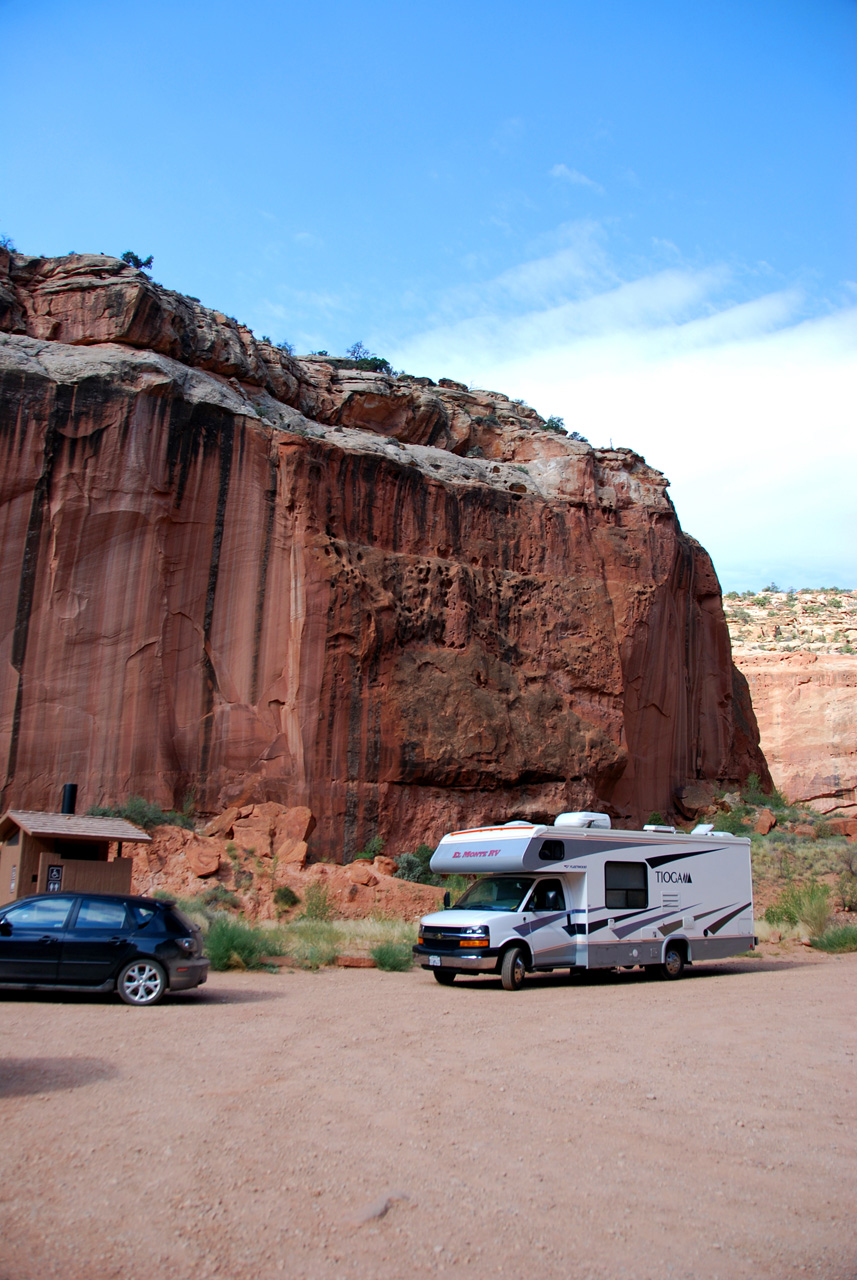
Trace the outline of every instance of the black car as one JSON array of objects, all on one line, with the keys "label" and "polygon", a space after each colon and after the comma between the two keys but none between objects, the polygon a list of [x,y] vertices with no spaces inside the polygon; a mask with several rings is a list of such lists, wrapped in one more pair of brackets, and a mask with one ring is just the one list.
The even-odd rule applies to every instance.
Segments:
[{"label": "black car", "polygon": [[169,902],[149,898],[99,894],[56,893],[29,897],[0,907],[0,987],[101,992],[116,991],[128,1005],[150,1005],[159,1001],[165,992],[193,988],[206,981],[210,961],[203,956],[202,931]]}]

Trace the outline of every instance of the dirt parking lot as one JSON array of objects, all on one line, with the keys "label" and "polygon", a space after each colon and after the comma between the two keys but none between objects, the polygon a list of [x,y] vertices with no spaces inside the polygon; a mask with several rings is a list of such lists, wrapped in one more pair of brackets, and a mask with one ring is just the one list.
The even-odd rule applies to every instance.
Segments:
[{"label": "dirt parking lot", "polygon": [[102,997],[4,994],[0,1109],[0,1272],[5,1280],[146,1280],[377,1277],[381,1280],[427,1276],[698,1280],[857,1275],[855,1079],[857,957],[800,956],[697,966],[677,983],[650,980],[635,972],[579,980],[552,974],[507,994],[496,981],[461,982],[444,989],[422,970],[399,974],[362,970],[211,975],[208,986],[150,1009],[129,1008]]}]

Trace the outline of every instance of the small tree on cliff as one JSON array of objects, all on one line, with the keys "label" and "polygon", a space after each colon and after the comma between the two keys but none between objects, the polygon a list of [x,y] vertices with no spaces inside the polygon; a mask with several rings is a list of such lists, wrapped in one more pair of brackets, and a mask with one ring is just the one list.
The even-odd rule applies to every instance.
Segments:
[{"label": "small tree on cliff", "polygon": [[153,255],[150,254],[146,259],[142,259],[136,254],[130,250],[121,254],[121,260],[139,270],[149,271],[153,264]]}]

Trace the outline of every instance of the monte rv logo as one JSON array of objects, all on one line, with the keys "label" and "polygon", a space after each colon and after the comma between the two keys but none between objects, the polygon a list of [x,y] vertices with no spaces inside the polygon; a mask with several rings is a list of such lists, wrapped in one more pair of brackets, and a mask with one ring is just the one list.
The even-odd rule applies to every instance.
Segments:
[{"label": "monte rv logo", "polygon": [[692,884],[692,878],[689,872],[666,871],[668,872],[655,871],[657,883],[669,883],[673,884],[678,883]]}]

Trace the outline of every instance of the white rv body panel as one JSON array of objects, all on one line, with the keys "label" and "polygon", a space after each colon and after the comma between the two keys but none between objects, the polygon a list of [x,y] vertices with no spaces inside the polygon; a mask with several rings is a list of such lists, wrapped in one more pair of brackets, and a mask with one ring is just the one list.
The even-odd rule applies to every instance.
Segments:
[{"label": "white rv body panel", "polygon": [[513,944],[523,948],[530,969],[593,968],[662,964],[668,944],[678,944],[685,961],[721,958],[751,949],[755,942],[749,840],[715,832],[695,835],[532,824],[454,832],[442,838],[431,860],[431,870],[443,874],[463,872],[523,888],[517,910],[452,909],[424,917],[416,957],[424,967],[498,972],[504,952]]}]

